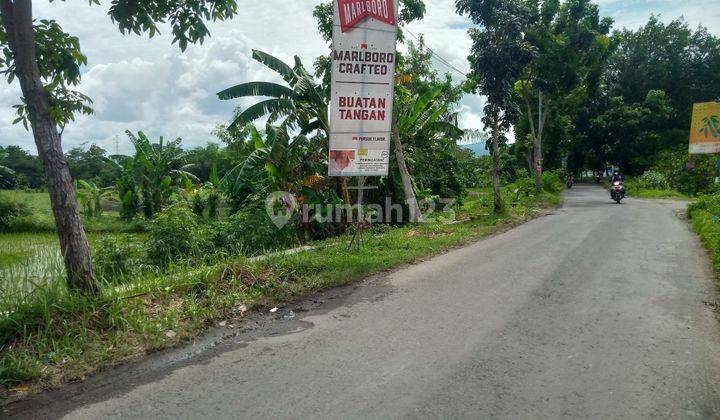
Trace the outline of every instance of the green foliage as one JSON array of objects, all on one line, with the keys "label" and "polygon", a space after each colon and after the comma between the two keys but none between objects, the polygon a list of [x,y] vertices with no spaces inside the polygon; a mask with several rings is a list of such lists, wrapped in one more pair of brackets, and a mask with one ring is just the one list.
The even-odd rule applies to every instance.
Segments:
[{"label": "green foliage", "polygon": [[85,211],[85,215],[89,217],[98,217],[102,215],[103,209],[103,200],[114,199],[113,189],[115,188],[110,187],[102,188],[98,187],[95,183],[82,180],[75,180],[75,186],[78,198]]},{"label": "green foliage", "polygon": [[[136,277],[125,275],[114,281],[126,283],[123,288],[107,288],[103,298],[90,299],[67,292],[61,275],[51,277],[31,293],[0,293],[0,313],[10,315],[0,317],[0,385],[12,386],[21,382],[39,381],[38,387],[65,382],[139,355],[176,345],[201,333],[212,321],[236,314],[241,303],[250,309],[294,301],[303,296],[335,286],[347,284],[367,276],[470,242],[534,216],[550,196],[524,200],[501,216],[489,215],[488,203],[479,197],[467,201],[465,209],[473,208],[472,221],[448,225],[436,223],[394,229],[385,225],[374,227],[363,250],[351,253],[331,240],[312,250],[291,255],[280,255],[250,260],[235,255],[212,265],[168,267],[169,272],[159,273],[151,271]],[[111,246],[108,254],[133,260],[135,254]],[[29,279],[13,279],[13,285],[29,286]],[[183,217],[198,220],[190,210],[184,209]],[[174,339],[167,334],[168,330],[176,333]],[[116,245],[121,248],[124,241],[120,238]],[[251,223],[242,228],[255,229]],[[0,246],[0,254],[8,248]]]},{"label": "green foliage", "polygon": [[687,212],[692,221],[692,225],[710,254],[712,263],[717,273],[720,273],[720,192],[715,194],[702,196],[697,199],[698,200],[688,206]]},{"label": "green foliage", "polygon": [[637,178],[633,184],[633,190],[637,188],[640,189],[645,189],[666,190],[670,188],[670,184],[664,174],[658,171],[652,170],[648,170],[641,176]]},{"label": "green foliage", "polygon": [[189,172],[192,166],[185,163],[186,153],[180,148],[181,138],[165,144],[162,136],[158,144],[152,144],[147,136],[142,131],[136,136],[129,131],[125,131],[136,149],[135,161],[133,165],[142,197],[142,207],[146,218],[152,218],[155,213],[161,210],[167,205],[172,193],[176,191],[178,186],[188,182],[188,180],[199,181],[195,175]]},{"label": "green foliage", "polygon": [[178,44],[181,50],[185,50],[189,43],[203,42],[210,34],[204,21],[222,21],[233,18],[237,13],[237,2],[233,0],[199,0],[179,2],[170,2],[163,0],[146,0],[139,2],[132,0],[113,0],[110,7],[109,14],[122,33],[148,33],[151,38],[160,32],[157,22],[167,22],[172,29],[173,42]]},{"label": "green foliage", "polygon": [[208,252],[212,249],[212,232],[200,218],[190,210],[182,206],[173,206],[158,214],[156,218],[149,225],[149,239],[147,245],[148,261],[154,265],[165,269],[173,263],[201,260],[208,256]]},{"label": "green foliage", "polygon": [[[87,65],[87,58],[81,53],[79,39],[67,34],[55,20],[40,19],[35,21],[33,26],[38,68],[41,77],[47,87],[49,94],[48,102],[50,115],[53,121],[61,127],[74,120],[77,113],[92,114],[92,100],[80,92],[69,88],[78,84],[80,80],[80,65]],[[0,48],[3,53],[0,57],[0,68],[3,69],[9,83],[12,83],[16,76],[16,65],[14,55],[10,47],[4,24],[0,28]],[[29,130],[30,116],[25,101],[20,104],[15,106],[16,117],[13,123],[21,123]]]},{"label": "green foliage", "polygon": [[14,220],[21,217],[29,216],[31,213],[29,206],[23,202],[17,201],[13,199],[10,199],[4,196],[0,196],[0,232],[4,232],[9,231]]},{"label": "green foliage", "polygon": [[565,188],[563,181],[564,176],[565,172],[562,170],[557,170],[555,171],[547,171],[543,172],[541,178],[543,190],[548,192],[552,194],[558,194]]},{"label": "green foliage", "polygon": [[37,156],[33,156],[19,146],[11,145],[4,148],[0,145],[0,165],[10,170],[10,173],[6,170],[0,171],[0,189],[10,189],[39,188],[45,185],[42,164]]},{"label": "green foliage", "polygon": [[[693,195],[707,193],[714,191],[715,187],[714,178],[716,174],[716,157],[712,155],[689,155],[686,147],[675,149],[671,149],[661,152],[656,162],[653,166],[653,171],[660,173],[668,181],[669,187],[687,195]],[[686,169],[686,162],[692,160],[695,164],[695,169]]]},{"label": "green foliage", "polygon": [[236,115],[229,128],[237,129],[265,116],[269,116],[269,124],[281,120],[288,129],[299,128],[302,134],[308,134],[315,130],[323,130],[327,135],[329,128],[327,116],[328,112],[328,96],[321,86],[316,83],[314,77],[303,65],[296,55],[293,68],[274,56],[257,50],[253,50],[253,58],[278,74],[282,77],[286,85],[268,82],[249,82],[240,84],[224,90],[217,94],[222,101],[237,98],[262,96],[271,98],[255,104]]},{"label": "green foliage", "polygon": [[272,223],[263,205],[251,205],[230,216],[225,220],[216,222],[212,227],[213,243],[218,249],[231,254],[243,254],[250,255],[259,254],[269,251],[291,247],[298,244],[297,235],[295,229],[295,225],[292,221],[280,230]]},{"label": "green foliage", "polygon": [[121,283],[125,281],[130,280],[141,275],[145,264],[145,249],[142,242],[139,242],[137,238],[119,237],[112,237],[108,236],[101,239],[93,248],[93,262],[96,275],[103,280],[114,283]]}]

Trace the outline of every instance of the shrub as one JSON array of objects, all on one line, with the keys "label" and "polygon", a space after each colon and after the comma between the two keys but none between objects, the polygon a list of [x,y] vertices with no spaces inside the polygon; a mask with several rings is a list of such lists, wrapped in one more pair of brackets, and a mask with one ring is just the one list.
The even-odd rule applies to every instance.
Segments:
[{"label": "shrub", "polygon": [[665,190],[670,189],[670,184],[665,175],[657,171],[653,170],[648,170],[641,176],[635,180],[634,185],[635,188],[646,189]]},{"label": "shrub", "polygon": [[559,193],[563,190],[564,186],[561,180],[562,176],[562,172],[559,170],[555,171],[551,171],[543,172],[541,177],[543,190],[547,192],[555,194]]},{"label": "shrub", "polygon": [[692,221],[693,226],[710,254],[713,265],[716,271],[720,273],[720,193],[702,196],[694,203],[688,205],[688,213]]},{"label": "shrub", "polygon": [[211,232],[191,210],[182,206],[173,206],[158,214],[149,227],[149,236],[147,253],[150,263],[165,269],[171,262],[199,260],[212,255],[212,249]]},{"label": "shrub", "polygon": [[206,200],[202,191],[196,191],[191,197],[191,204],[192,210],[197,216],[202,217],[204,213],[207,204]]},{"label": "shrub", "polygon": [[18,218],[28,216],[31,214],[30,208],[25,203],[0,197],[0,231],[8,231],[10,228],[13,221]]},{"label": "shrub", "polygon": [[298,244],[294,221],[290,220],[287,225],[279,228],[273,224],[264,207],[257,205],[251,205],[232,215],[226,220],[213,223],[213,241],[215,246],[231,253],[242,252],[253,255],[265,252],[293,246]]},{"label": "shrub", "polygon": [[219,193],[213,190],[209,195],[207,201],[208,212],[208,216],[213,219],[218,217],[218,209],[220,204],[221,198]]},{"label": "shrub", "polygon": [[114,282],[118,282],[131,277],[140,275],[145,262],[143,245],[137,242],[137,237],[132,240],[125,240],[121,238],[104,237],[94,248],[93,257],[95,270],[96,274],[107,281]]}]

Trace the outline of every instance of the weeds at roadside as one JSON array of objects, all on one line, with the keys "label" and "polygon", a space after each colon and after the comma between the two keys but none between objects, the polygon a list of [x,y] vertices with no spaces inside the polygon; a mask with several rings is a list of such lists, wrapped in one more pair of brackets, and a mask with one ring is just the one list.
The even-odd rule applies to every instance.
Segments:
[{"label": "weeds at roadside", "polygon": [[311,293],[337,286],[474,241],[499,229],[532,218],[541,208],[555,206],[559,201],[558,195],[544,194],[539,197],[528,194],[510,205],[506,214],[497,216],[488,211],[483,194],[478,194],[480,204],[469,202],[457,211],[471,220],[463,223],[447,224],[422,224],[397,228],[376,227],[374,235],[368,235],[365,249],[348,253],[346,246],[331,246],[349,241],[348,236],[325,241],[330,245],[290,255],[277,254],[255,259],[227,255],[206,265],[178,261],[161,272],[146,272],[135,278],[131,275],[120,281],[104,285],[105,294],[101,298],[91,299],[69,294],[65,290],[62,272],[50,275],[29,294],[11,294],[0,299],[0,309],[5,316],[0,323],[0,384],[6,387],[28,382],[36,389],[56,386],[117,363],[177,344],[197,335],[216,319],[238,312],[238,306],[246,310],[291,302]]}]

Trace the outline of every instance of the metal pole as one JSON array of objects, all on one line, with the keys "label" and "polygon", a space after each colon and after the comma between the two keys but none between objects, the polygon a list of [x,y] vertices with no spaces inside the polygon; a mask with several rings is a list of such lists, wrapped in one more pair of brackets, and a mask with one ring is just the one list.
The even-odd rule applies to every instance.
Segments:
[{"label": "metal pole", "polygon": [[362,249],[364,245],[363,230],[364,223],[363,206],[363,198],[365,177],[361,175],[358,179],[358,219],[357,223],[358,225],[357,229],[358,233],[358,240],[357,244],[359,249]]}]

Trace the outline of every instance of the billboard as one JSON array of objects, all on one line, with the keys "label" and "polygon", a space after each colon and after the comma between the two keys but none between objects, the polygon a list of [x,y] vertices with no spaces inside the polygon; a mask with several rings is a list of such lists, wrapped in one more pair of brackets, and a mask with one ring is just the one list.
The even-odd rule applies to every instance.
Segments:
[{"label": "billboard", "polygon": [[720,153],[720,102],[709,102],[705,103],[694,103],[691,127],[689,153],[694,154],[699,154],[710,153],[715,154]]},{"label": "billboard", "polygon": [[389,167],[395,62],[397,28],[396,24],[397,8],[396,0],[334,0],[334,24],[332,50],[332,70],[331,87],[329,157],[328,176],[387,176]]}]

